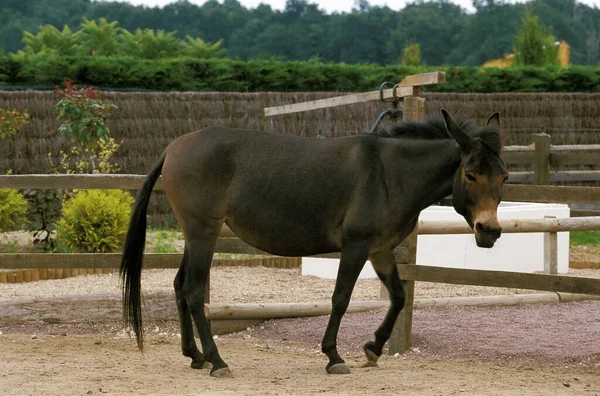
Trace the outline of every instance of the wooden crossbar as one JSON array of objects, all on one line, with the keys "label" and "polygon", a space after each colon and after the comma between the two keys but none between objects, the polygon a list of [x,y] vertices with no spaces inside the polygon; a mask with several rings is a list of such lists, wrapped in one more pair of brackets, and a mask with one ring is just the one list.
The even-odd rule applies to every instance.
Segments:
[{"label": "wooden crossbar", "polygon": [[[265,108],[264,112],[265,116],[271,116],[301,112],[367,102],[381,99],[380,91],[373,91],[364,93],[351,94],[325,99]],[[445,82],[445,72],[432,72],[415,75],[411,75],[406,77],[399,83],[394,96],[394,89],[389,89],[383,90],[383,99],[401,98],[418,95],[418,87]]]},{"label": "wooden crossbar", "polygon": [[600,295],[600,279],[532,273],[520,273],[501,271],[462,269],[417,265],[401,265],[397,266],[400,278],[406,280],[481,286],[513,288],[535,290]]}]

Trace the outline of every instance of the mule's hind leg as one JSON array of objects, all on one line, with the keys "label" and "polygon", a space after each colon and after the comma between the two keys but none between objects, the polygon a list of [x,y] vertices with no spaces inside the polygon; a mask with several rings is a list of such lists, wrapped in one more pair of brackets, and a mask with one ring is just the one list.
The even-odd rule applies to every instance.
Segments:
[{"label": "mule's hind leg", "polygon": [[206,363],[202,354],[198,348],[194,338],[192,317],[183,294],[183,287],[185,279],[185,269],[189,255],[187,247],[186,245],[182,262],[180,267],[174,280],[174,286],[177,306],[178,310],[181,336],[181,346],[183,355],[192,358],[191,367],[197,369],[203,368]]},{"label": "mule's hind leg", "polygon": [[370,365],[375,365],[382,353],[383,347],[390,337],[392,331],[397,318],[404,305],[405,299],[404,289],[398,274],[393,251],[387,251],[371,255],[369,258],[378,276],[386,287],[389,293],[391,305],[382,323],[375,332],[375,341],[370,341],[365,344],[363,348]]},{"label": "mule's hind leg", "polygon": [[220,356],[211,331],[204,309],[204,304],[206,285],[210,272],[210,268],[217,237],[220,229],[220,224],[214,236],[185,240],[188,245],[188,258],[185,269],[185,275],[183,285],[183,294],[195,323],[200,337],[204,354],[204,359],[212,364],[211,375],[217,377],[230,376],[231,372],[226,364]]}]

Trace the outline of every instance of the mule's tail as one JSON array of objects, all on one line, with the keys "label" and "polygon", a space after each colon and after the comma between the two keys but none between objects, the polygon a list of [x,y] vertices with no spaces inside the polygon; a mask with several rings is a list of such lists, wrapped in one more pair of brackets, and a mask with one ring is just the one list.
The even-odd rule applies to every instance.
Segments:
[{"label": "mule's tail", "polygon": [[164,152],[160,159],[153,169],[149,172],[137,194],[134,207],[127,234],[122,259],[120,270],[120,274],[122,283],[123,301],[123,313],[125,322],[132,327],[135,333],[139,349],[143,351],[143,332],[141,310],[141,275],[146,233],[147,219],[147,210],[150,197],[154,186],[161,173],[165,158]]}]

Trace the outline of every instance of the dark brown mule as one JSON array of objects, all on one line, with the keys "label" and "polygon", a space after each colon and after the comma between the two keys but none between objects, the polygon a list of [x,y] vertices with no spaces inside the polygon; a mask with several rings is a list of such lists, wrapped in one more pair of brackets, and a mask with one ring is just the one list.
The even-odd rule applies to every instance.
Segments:
[{"label": "dark brown mule", "polygon": [[[478,128],[466,120],[454,120],[448,112],[442,110],[443,116],[419,122],[402,122],[388,132],[342,138],[318,139],[286,136],[263,132],[215,127],[184,135],[171,143],[146,178],[138,194],[127,237],[121,268],[123,280],[125,317],[135,331],[140,350],[143,346],[140,292],[140,280],[145,239],[147,205],[153,186],[161,174],[166,194],[185,237],[185,253],[174,283],[181,328],[183,354],[192,359],[192,367],[201,368],[207,360],[212,364],[211,376],[229,375],[229,368],[219,354],[203,309],[206,282],[220,229],[225,223],[243,240],[263,251],[282,256],[306,256],[331,252],[341,252],[339,271],[332,299],[332,312],[322,343],[322,351],[328,356],[327,372],[334,374],[350,372],[336,349],[337,333],[356,281],[367,259],[371,260],[378,275],[389,291],[392,306],[375,334],[375,341],[368,342],[364,347],[368,360],[376,362],[404,304],[404,291],[395,266],[392,250],[411,233],[422,210],[450,194],[455,208],[473,228],[478,246],[491,248],[502,232],[496,214],[507,172],[500,155],[499,113],[491,116],[485,128]],[[192,323],[196,323],[204,354],[200,352],[194,340]]]}]

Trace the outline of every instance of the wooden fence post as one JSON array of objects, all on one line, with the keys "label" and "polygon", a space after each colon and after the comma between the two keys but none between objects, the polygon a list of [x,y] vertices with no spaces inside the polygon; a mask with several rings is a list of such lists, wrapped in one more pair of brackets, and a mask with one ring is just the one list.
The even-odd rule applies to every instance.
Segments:
[{"label": "wooden fence post", "polygon": [[[558,274],[558,251],[557,232],[548,232],[544,234],[544,272],[550,274]],[[557,218],[554,216],[543,216],[546,218]]]},{"label": "wooden fence post", "polygon": [[541,185],[550,184],[550,134],[542,133],[532,135],[535,148],[535,156],[533,164],[534,176],[534,184]]},{"label": "wooden fence post", "polygon": [[[412,324],[414,301],[414,281],[407,280],[403,280],[405,296],[405,304],[396,322],[389,341],[389,354],[403,353],[409,349],[412,343]],[[396,265],[412,265],[416,264],[416,256],[418,225],[411,234],[395,251]],[[422,120],[425,114],[424,103],[426,99],[416,96],[404,98],[404,107],[403,120]]]}]

